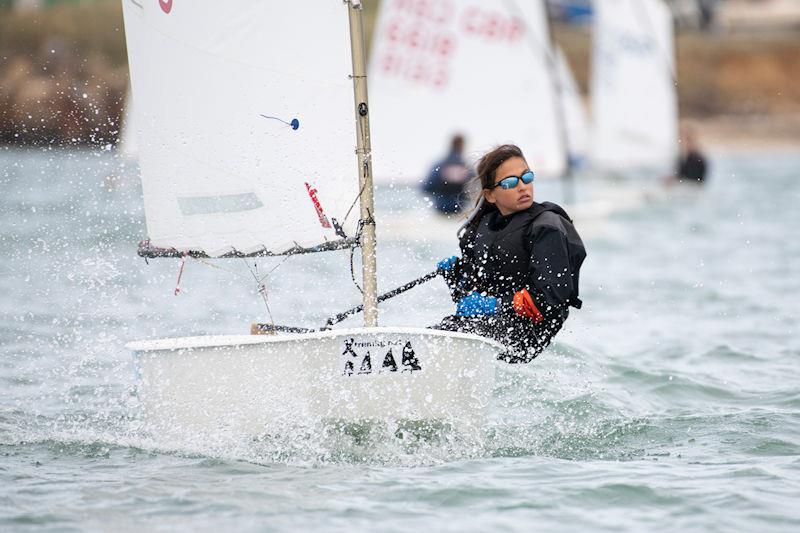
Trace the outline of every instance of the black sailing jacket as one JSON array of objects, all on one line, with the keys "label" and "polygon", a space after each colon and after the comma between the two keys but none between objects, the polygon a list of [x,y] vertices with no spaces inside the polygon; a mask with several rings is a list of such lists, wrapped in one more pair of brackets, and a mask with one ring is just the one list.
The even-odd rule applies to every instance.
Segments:
[{"label": "black sailing jacket", "polygon": [[579,297],[579,272],[586,255],[584,246],[567,213],[555,203],[535,203],[528,209],[504,217],[497,211],[486,214],[476,228],[467,231],[461,239],[462,260],[448,281],[455,301],[475,290],[499,298],[501,302],[501,312],[508,312],[514,293],[526,288],[545,318],[566,318],[568,306],[580,308],[582,303]]}]

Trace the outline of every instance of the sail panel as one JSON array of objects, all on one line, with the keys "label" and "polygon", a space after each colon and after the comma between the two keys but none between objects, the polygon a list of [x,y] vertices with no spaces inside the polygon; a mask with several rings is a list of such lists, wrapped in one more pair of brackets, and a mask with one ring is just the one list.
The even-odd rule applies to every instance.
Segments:
[{"label": "sail panel", "polygon": [[567,151],[570,159],[573,163],[578,165],[588,157],[589,147],[589,123],[581,94],[564,53],[560,47],[555,47],[556,71],[559,79],[567,141]]},{"label": "sail panel", "polygon": [[593,161],[598,167],[613,170],[654,169],[663,172],[670,171],[677,153],[677,104],[675,84],[675,66],[672,22],[670,12],[661,0],[595,0],[594,39],[592,64],[593,148]]},{"label": "sail panel", "polygon": [[129,84],[127,89],[117,148],[117,152],[123,156],[126,160],[131,161],[136,159],[138,154],[137,139],[138,135],[134,118],[132,90]]},{"label": "sail panel", "polygon": [[452,134],[461,133],[465,136],[469,158],[473,159],[500,143],[516,143],[522,148],[531,166],[540,176],[560,174],[564,169],[565,159],[563,143],[558,130],[555,89],[549,64],[551,51],[543,2],[537,1],[518,2],[499,0],[454,0],[446,2],[409,2],[405,0],[382,0],[374,35],[369,73],[371,109],[372,150],[375,155],[375,174],[378,181],[416,181],[424,179],[434,161],[444,155]]},{"label": "sail panel", "polygon": [[[359,192],[356,157],[354,153],[355,133],[347,9],[339,1],[305,0],[286,2],[192,0],[188,1],[123,0],[132,88],[135,95],[139,155],[148,232],[152,246],[201,251],[211,256],[266,250],[274,254],[299,246],[308,247],[338,238],[330,224],[324,227],[316,205],[341,223]],[[354,232],[358,213],[352,213],[344,226],[347,233]]]}]

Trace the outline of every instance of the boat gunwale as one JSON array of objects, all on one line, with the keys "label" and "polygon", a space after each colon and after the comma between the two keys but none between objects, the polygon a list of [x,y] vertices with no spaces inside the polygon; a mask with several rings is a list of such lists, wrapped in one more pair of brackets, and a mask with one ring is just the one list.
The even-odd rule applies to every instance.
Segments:
[{"label": "boat gunwale", "polygon": [[207,335],[165,338],[140,341],[132,341],[125,344],[126,349],[137,352],[175,351],[180,350],[210,348],[218,348],[281,343],[288,341],[299,341],[328,339],[341,336],[378,334],[382,335],[395,334],[423,335],[427,336],[468,340],[475,341],[480,341],[500,351],[507,349],[503,345],[492,339],[469,333],[457,332],[427,328],[415,327],[369,327],[338,329],[307,333],[282,333],[274,335],[257,335],[247,334],[225,335]]}]

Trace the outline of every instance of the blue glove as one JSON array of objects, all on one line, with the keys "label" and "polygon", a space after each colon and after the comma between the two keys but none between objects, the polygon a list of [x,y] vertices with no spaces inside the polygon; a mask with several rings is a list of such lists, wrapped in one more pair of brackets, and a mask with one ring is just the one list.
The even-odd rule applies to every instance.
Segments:
[{"label": "blue glove", "polygon": [[456,312],[456,316],[463,317],[467,316],[494,315],[497,309],[497,298],[490,296],[484,296],[475,291],[463,298],[457,303]]},{"label": "blue glove", "polygon": [[442,272],[447,272],[451,270],[455,266],[459,259],[457,256],[452,256],[442,260],[437,263],[437,271]]}]

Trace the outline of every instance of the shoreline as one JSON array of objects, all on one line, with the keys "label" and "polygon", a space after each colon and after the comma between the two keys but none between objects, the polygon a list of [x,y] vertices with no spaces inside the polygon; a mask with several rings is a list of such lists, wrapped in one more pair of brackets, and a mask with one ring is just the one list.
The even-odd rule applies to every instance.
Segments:
[{"label": "shoreline", "polygon": [[[116,3],[63,4],[39,11],[23,12],[0,9],[0,146],[100,146],[118,144],[128,81],[124,35],[120,5]],[[800,30],[746,35],[736,34],[683,32],[676,34],[677,84],[680,123],[694,128],[702,145],[716,149],[800,149],[800,72]],[[591,62],[591,34],[585,29],[555,24],[552,37],[562,46],[583,96],[588,90]],[[371,33],[378,4],[371,1],[365,13],[367,33]]]},{"label": "shoreline", "polygon": [[[704,149],[717,152],[742,151],[750,153],[783,152],[800,152],[800,114],[790,115],[724,115],[699,118],[695,117],[684,117],[679,120],[679,126],[691,128],[694,132],[698,142]],[[119,139],[115,142],[89,143],[85,142],[41,143],[9,142],[0,142],[0,150],[18,150],[22,151],[51,150],[118,151]]]},{"label": "shoreline", "polygon": [[693,129],[700,145],[709,150],[718,151],[775,152],[800,151],[800,114],[779,115],[771,114],[769,115],[726,115],[698,118],[687,117],[680,120],[681,127],[685,126]]}]

